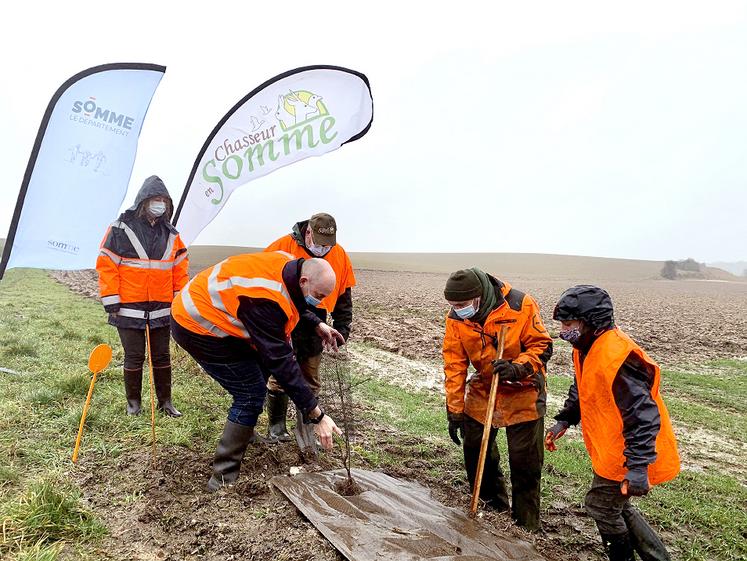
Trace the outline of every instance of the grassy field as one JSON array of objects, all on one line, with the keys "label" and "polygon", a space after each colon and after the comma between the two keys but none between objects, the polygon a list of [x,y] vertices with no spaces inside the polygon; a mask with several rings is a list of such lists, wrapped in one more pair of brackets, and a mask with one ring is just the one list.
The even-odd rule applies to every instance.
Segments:
[{"label": "grassy field", "polygon": [[[99,304],[70,292],[41,271],[12,269],[0,284],[0,366],[15,373],[0,372],[0,558],[16,561],[67,559],[126,559],[111,552],[112,537],[109,519],[77,475],[81,469],[107,479],[133,451],[147,457],[150,443],[148,416],[125,417],[120,369],[122,353],[115,329],[106,324]],[[677,560],[734,560],[747,558],[747,489],[741,465],[747,464],[747,363],[725,360],[707,363],[697,370],[690,368],[663,372],[664,392],[678,430],[715,435],[731,443],[734,469],[725,469],[718,458],[702,458],[698,468],[687,467],[676,480],[655,490],[637,504],[662,532]],[[404,391],[399,387],[371,376],[365,366],[355,366],[355,397],[360,405],[359,435],[355,439],[355,464],[415,478],[432,486],[438,498],[465,504],[467,493],[459,450],[447,437],[443,399],[437,391]],[[547,454],[543,484],[543,518],[548,534],[535,539],[536,546],[551,559],[573,559],[576,551],[587,547],[595,560],[601,553],[591,522],[580,513],[583,497],[590,480],[590,467],[578,430],[571,430],[555,454]],[[175,402],[186,414],[182,419],[158,418],[158,443],[163,455],[186,450],[208,463],[224,420],[229,398],[180,351],[174,348]],[[86,428],[79,467],[71,464],[70,457],[88,384],[87,357],[92,347],[105,342],[115,349],[112,364],[98,380]],[[109,508],[132,509],[147,499],[140,491],[108,496]],[[558,399],[566,392],[570,378],[552,375],[549,392]],[[266,506],[253,510],[257,523],[270,514]],[[366,353],[366,344],[354,343],[355,352]],[[697,459],[702,450],[684,450]],[[505,442],[499,441],[505,458]]]}]

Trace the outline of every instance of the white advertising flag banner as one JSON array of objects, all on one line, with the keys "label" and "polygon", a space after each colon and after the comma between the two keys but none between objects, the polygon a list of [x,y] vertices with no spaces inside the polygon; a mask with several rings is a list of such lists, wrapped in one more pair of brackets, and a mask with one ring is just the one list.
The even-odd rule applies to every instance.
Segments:
[{"label": "white advertising flag banner", "polygon": [[71,78],[60,87],[50,102],[42,121],[24,177],[0,266],[0,279],[7,268],[26,267],[70,270],[94,267],[102,238],[109,224],[115,218],[125,196],[134,163],[139,135],[152,97],[165,71],[165,67],[150,64],[120,63],[99,66],[84,71]]},{"label": "white advertising flag banner", "polygon": [[290,164],[312,156],[321,156],[363,136],[369,130],[373,117],[373,102],[368,80],[365,75],[348,69],[330,66],[312,66],[289,71],[269,80],[247,95],[226,114],[209,136],[196,160],[181,199],[174,221],[185,244],[190,245],[201,231],[213,220],[226,203],[231,193],[240,186]]}]

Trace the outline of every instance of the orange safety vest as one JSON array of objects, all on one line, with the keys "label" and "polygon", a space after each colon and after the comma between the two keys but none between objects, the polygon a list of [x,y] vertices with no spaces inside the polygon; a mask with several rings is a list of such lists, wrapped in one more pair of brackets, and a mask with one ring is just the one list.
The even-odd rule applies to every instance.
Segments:
[{"label": "orange safety vest", "polygon": [[293,259],[293,256],[283,252],[244,254],[232,256],[195,276],[177,296],[172,303],[172,317],[183,327],[194,333],[219,337],[231,336],[245,339],[251,338],[242,322],[237,318],[240,297],[245,296],[270,300],[276,302],[286,314],[285,334],[288,338],[300,317],[283,282],[282,273],[284,266]]},{"label": "orange safety vest", "polygon": [[[356,281],[351,262],[346,251],[337,243],[322,259],[328,261],[336,275],[336,287],[328,296],[323,299],[318,307],[323,308],[329,313],[333,312],[338,299],[347,289],[356,286]],[[285,251],[297,258],[309,259],[314,257],[289,234],[275,241],[266,248],[264,252],[279,251]]]},{"label": "orange safety vest", "polygon": [[656,439],[656,460],[648,466],[649,484],[654,485],[671,480],[679,473],[680,466],[677,445],[668,411],[659,392],[660,380],[660,368],[631,338],[617,327],[605,332],[595,340],[581,365],[578,349],[573,354],[581,415],[581,422],[584,441],[590,456],[594,472],[605,478],[622,482],[627,472],[624,453],[623,419],[615,403],[612,387],[615,376],[631,352],[655,371],[650,395],[657,405],[660,417],[660,429]]},{"label": "orange safety vest", "polygon": [[[164,252],[160,259],[150,259],[143,245],[131,228],[123,220],[117,220],[111,224],[102,241],[96,267],[99,277],[99,291],[103,305],[120,304],[120,308],[116,315],[123,317],[138,319],[168,317],[169,307],[149,312],[146,317],[143,306],[150,302],[170,303],[176,294],[188,281],[188,261],[186,248],[176,230],[169,225],[170,232]],[[105,246],[113,229],[121,229],[127,237],[132,248],[112,248]],[[124,256],[117,252],[129,253],[138,257]]]}]

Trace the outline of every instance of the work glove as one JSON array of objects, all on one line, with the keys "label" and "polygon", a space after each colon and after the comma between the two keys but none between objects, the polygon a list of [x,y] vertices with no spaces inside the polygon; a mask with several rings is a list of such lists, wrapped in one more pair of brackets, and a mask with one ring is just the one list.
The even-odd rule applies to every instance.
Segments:
[{"label": "work glove", "polygon": [[641,466],[629,469],[621,485],[621,491],[623,495],[636,496],[644,496],[649,492],[650,486],[648,476],[648,466]]},{"label": "work glove", "polygon": [[527,376],[526,365],[522,364],[516,364],[510,361],[502,359],[497,359],[492,362],[493,370],[493,374],[499,376],[499,382],[503,384],[514,384],[519,382]]},{"label": "work glove", "polygon": [[565,433],[569,426],[569,423],[565,421],[557,421],[551,428],[547,430],[545,441],[545,449],[549,451],[557,451],[557,446],[555,445],[555,441],[561,438]]},{"label": "work glove", "polygon": [[113,304],[105,305],[104,304],[104,308],[106,312],[112,314],[116,314],[119,310],[122,304],[118,303]]},{"label": "work glove", "polygon": [[456,445],[461,445],[462,443],[459,437],[464,438],[464,417],[462,413],[455,413],[447,412],[449,436]]}]

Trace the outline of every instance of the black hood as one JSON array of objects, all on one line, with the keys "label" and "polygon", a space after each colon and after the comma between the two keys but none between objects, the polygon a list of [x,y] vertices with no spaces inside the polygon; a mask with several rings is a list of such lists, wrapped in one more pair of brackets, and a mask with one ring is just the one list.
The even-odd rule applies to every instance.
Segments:
[{"label": "black hood", "polygon": [[133,205],[127,211],[137,211],[140,206],[147,200],[157,196],[161,196],[168,199],[167,219],[170,220],[173,212],[173,203],[169,193],[163,181],[157,176],[154,175],[149,177],[145,180],[136,197]]},{"label": "black hood", "polygon": [[301,247],[306,248],[305,241],[305,235],[309,220],[305,220],[297,223],[293,226],[291,234],[292,237]]},{"label": "black hood", "polygon": [[577,285],[566,290],[561,296],[553,312],[553,319],[559,321],[582,320],[593,330],[614,328],[613,304],[610,296],[604,289],[591,285]]}]

